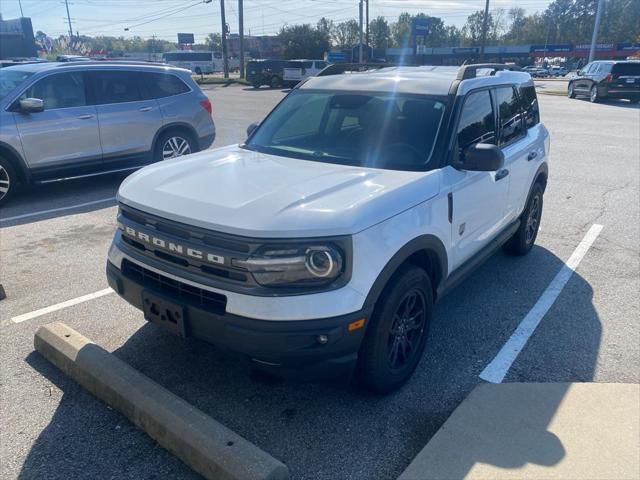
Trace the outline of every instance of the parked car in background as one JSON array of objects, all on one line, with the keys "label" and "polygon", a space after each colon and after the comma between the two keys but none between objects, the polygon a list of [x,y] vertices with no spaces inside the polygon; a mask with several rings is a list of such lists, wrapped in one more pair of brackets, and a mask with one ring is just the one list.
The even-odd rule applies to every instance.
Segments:
[{"label": "parked car in background", "polygon": [[588,64],[573,77],[568,84],[567,94],[570,99],[579,96],[587,96],[593,104],[607,98],[618,98],[627,99],[635,103],[640,102],[640,61],[595,61]]},{"label": "parked car in background", "polygon": [[546,68],[532,66],[522,67],[522,71],[528,73],[532,76],[530,77],[539,78],[549,77],[549,72]]},{"label": "parked car in background", "polygon": [[[208,51],[173,51],[163,53],[162,57],[164,62],[175,67],[187,69],[198,75],[205,74],[209,74],[215,72],[222,72],[224,67],[221,53]],[[228,63],[229,69],[232,70],[239,68],[239,59],[229,58]]]},{"label": "parked car in background", "polygon": [[558,66],[553,66],[549,68],[549,75],[555,77],[559,77],[567,75],[569,71],[566,67]]},{"label": "parked car in background", "polygon": [[284,60],[273,60],[265,59],[263,60],[253,60],[247,63],[246,72],[246,80],[251,83],[254,88],[259,88],[264,85],[270,86],[272,88],[279,88],[283,86],[284,80],[284,69],[288,62]]},{"label": "parked car in background", "polygon": [[327,61],[321,60],[290,60],[284,68],[284,75],[283,77],[285,86],[294,86],[301,81],[311,76],[315,76],[329,64]]},{"label": "parked car in background", "polygon": [[215,128],[211,115],[211,103],[193,80],[189,71],[170,67],[116,62],[53,62],[9,67],[0,70],[0,204],[6,202],[22,184],[54,182],[60,180],[136,169],[150,163],[187,154],[208,148],[215,139]]},{"label": "parked car in background", "polygon": [[91,61],[93,60],[91,58],[77,55],[59,55],[55,58],[57,62],[78,62],[87,61]]}]

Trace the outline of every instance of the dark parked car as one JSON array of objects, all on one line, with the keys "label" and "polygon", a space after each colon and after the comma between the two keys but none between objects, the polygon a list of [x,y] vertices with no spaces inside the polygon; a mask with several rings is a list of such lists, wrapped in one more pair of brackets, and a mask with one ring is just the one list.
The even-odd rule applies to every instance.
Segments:
[{"label": "dark parked car", "polygon": [[267,85],[273,88],[278,88],[283,86],[284,69],[288,62],[284,60],[256,60],[248,62],[247,69],[246,80],[252,84],[254,88],[259,88],[263,85]]},{"label": "dark parked car", "polygon": [[595,61],[588,64],[578,72],[576,76],[569,81],[568,88],[568,98],[574,98],[578,96],[588,96],[591,102],[595,103],[606,98],[617,98],[628,99],[635,103],[640,102],[640,61]]}]

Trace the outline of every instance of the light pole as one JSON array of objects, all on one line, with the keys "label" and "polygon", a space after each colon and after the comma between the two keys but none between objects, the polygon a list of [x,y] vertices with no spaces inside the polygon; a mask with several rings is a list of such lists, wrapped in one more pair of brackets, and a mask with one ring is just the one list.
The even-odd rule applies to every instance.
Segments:
[{"label": "light pole", "polygon": [[363,63],[363,50],[362,46],[363,38],[363,0],[360,0],[359,5],[359,63]]},{"label": "light pole", "polygon": [[596,47],[597,37],[600,24],[601,20],[602,12],[604,4],[604,0],[599,0],[598,3],[593,32],[588,61],[591,62],[594,60]]}]

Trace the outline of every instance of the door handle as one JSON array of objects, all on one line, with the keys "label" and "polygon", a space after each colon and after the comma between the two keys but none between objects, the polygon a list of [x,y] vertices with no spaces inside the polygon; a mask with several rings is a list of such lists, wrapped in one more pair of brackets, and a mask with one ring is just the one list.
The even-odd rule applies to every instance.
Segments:
[{"label": "door handle", "polygon": [[495,175],[495,181],[498,181],[508,176],[509,174],[509,170],[507,169],[503,169],[498,171],[497,171]]},{"label": "door handle", "polygon": [[527,157],[527,160],[530,161],[536,158],[537,156],[537,152],[535,151],[533,151],[529,153]]},{"label": "door handle", "polygon": [[92,114],[84,114],[82,115],[81,115],[77,118],[84,120],[93,118],[95,116]]},{"label": "door handle", "polygon": [[150,107],[144,107],[139,109],[140,112],[147,112],[152,110],[154,108],[149,106]]}]

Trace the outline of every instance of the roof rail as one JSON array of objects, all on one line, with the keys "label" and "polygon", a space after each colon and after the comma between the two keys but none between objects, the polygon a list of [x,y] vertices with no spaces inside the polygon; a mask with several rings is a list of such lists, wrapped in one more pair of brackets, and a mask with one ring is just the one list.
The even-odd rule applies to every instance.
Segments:
[{"label": "roof rail", "polygon": [[142,65],[159,66],[172,67],[169,64],[160,62],[153,62],[141,60],[140,61],[130,60],[104,59],[106,60],[91,60],[58,62],[58,67],[72,66],[85,65],[107,65],[111,64],[126,65]]},{"label": "roof rail", "polygon": [[316,77],[342,74],[348,72],[362,72],[390,67],[397,67],[397,64],[381,63],[338,63],[329,65],[319,72]]},{"label": "roof rail", "polygon": [[458,72],[457,76],[457,80],[463,80],[467,79],[476,78],[478,70],[492,70],[490,75],[494,75],[496,71],[509,70],[520,70],[520,67],[515,65],[511,65],[496,63],[485,63],[483,64],[475,64],[465,65],[461,66]]}]

